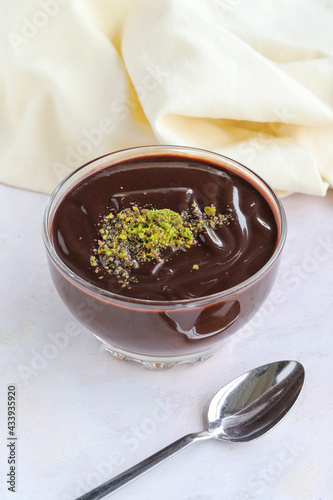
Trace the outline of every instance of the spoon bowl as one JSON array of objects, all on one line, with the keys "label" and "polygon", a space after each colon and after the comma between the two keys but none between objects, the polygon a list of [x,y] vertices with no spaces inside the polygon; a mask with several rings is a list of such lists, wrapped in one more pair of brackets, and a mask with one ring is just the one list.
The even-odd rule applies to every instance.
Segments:
[{"label": "spoon bowl", "polygon": [[257,438],[276,425],[289,410],[296,400],[302,387],[304,379],[304,367],[296,361],[281,361],[259,367],[240,376],[225,386],[213,397],[208,410],[208,420],[209,424],[208,431],[215,438],[228,441],[247,441]]},{"label": "spoon bowl", "polygon": [[305,374],[303,366],[298,361],[276,361],[256,368],[240,376],[227,384],[213,397],[208,410],[208,430],[202,432],[189,434],[178,440],[124,472],[75,500],[100,500],[164,461],[194,442],[213,438],[225,441],[240,442],[249,441],[258,437],[265,433],[273,427],[284,417],[294,404],[300,394],[304,381]]}]

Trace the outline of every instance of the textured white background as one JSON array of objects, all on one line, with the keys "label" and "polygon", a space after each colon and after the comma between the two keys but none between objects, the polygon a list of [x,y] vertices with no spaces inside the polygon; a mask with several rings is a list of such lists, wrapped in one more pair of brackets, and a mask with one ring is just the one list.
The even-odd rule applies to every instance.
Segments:
[{"label": "textured white background", "polygon": [[[242,445],[208,441],[194,445],[113,495],[118,500],[290,500],[332,500],[333,424],[333,324],[332,320],[333,258],[332,191],[324,199],[295,194],[283,200],[290,226],[278,278],[269,299],[247,328],[237,334],[210,360],[194,366],[180,366],[169,371],[153,372],[113,359],[89,332],[77,324],[56,294],[49,275],[41,235],[41,220],[47,196],[0,185],[1,221],[1,290],[0,459],[0,498],[7,500],[71,500],[185,434],[205,428],[205,415],[210,399],[220,387],[243,372],[267,362],[287,358],[300,360],[306,368],[306,384],[299,400],[288,416],[274,429],[259,439]],[[7,457],[6,440],[6,415],[7,385],[16,383],[18,394],[17,491],[15,495],[6,490]]]}]

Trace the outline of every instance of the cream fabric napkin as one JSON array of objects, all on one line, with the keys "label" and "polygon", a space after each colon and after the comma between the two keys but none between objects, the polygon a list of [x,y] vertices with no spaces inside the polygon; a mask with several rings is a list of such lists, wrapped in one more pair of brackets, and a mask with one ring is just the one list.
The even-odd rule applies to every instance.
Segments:
[{"label": "cream fabric napkin", "polygon": [[64,176],[88,160],[121,148],[158,143],[188,145],[216,151],[240,161],[264,177],[276,190],[324,195],[328,187],[333,185],[333,0],[185,0],[2,0],[0,18],[1,47],[0,140],[0,181],[27,189],[50,192]]}]

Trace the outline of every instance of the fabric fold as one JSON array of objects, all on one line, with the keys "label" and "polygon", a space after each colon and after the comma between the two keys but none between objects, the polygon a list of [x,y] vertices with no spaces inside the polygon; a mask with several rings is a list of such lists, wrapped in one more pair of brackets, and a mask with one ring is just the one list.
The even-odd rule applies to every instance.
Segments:
[{"label": "fabric fold", "polygon": [[333,16],[333,1],[293,0],[280,2],[254,0],[250,3],[239,0],[126,0],[122,2],[111,0],[13,0],[10,6],[2,7],[0,30],[2,36],[0,106],[0,181],[26,189],[49,192],[68,174],[91,159],[122,148],[159,143],[185,145],[212,150],[233,158],[257,172],[277,191],[300,192],[323,196],[333,184],[333,39],[328,16]]}]

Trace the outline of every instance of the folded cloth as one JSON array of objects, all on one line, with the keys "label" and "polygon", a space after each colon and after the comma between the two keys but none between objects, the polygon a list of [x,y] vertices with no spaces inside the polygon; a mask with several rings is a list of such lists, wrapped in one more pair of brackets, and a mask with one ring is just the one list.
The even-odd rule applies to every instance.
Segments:
[{"label": "folded cloth", "polygon": [[277,191],[324,195],[333,182],[333,37],[332,32],[333,0],[129,0],[12,0],[1,4],[0,31],[1,35],[0,154],[0,182],[48,193],[70,172],[91,159],[122,148],[151,144],[172,144],[192,146],[216,151],[239,161],[258,173]]}]

